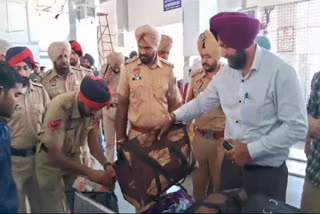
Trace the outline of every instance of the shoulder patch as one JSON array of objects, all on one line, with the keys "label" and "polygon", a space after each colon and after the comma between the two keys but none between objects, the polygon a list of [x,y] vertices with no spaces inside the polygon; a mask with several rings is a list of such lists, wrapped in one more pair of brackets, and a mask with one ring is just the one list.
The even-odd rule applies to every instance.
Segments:
[{"label": "shoulder patch", "polygon": [[62,120],[61,119],[59,120],[55,120],[49,119],[48,122],[48,128],[52,131],[60,129],[62,124]]},{"label": "shoulder patch", "polygon": [[134,57],[131,59],[126,60],[124,63],[124,65],[128,64],[132,62],[133,62],[138,59],[137,55],[136,57]]},{"label": "shoulder patch", "polygon": [[166,60],[160,57],[159,56],[160,61],[165,64],[170,65],[168,66],[174,67],[174,64],[169,62]]},{"label": "shoulder patch", "polygon": [[191,71],[191,72],[190,76],[193,77],[204,72],[205,71],[201,68],[199,69],[198,69]]}]

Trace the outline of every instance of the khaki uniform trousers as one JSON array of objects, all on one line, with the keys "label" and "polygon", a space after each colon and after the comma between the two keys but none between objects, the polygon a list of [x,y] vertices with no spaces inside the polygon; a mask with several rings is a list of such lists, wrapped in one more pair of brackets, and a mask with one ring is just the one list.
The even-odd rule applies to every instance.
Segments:
[{"label": "khaki uniform trousers", "polygon": [[65,213],[68,211],[65,193],[65,191],[73,189],[72,188],[73,183],[77,176],[72,176],[65,173],[60,169],[49,166],[49,161],[46,152],[41,151],[36,154],[36,172],[40,190],[40,194],[42,201],[43,206],[42,207],[42,213]]},{"label": "khaki uniform trousers", "polygon": [[199,163],[199,168],[194,170],[192,174],[193,190],[193,196],[197,202],[205,199],[209,182],[211,178],[213,183],[213,187],[212,191],[217,192],[220,187],[221,166],[224,155],[223,142],[223,138],[217,140],[213,140],[203,137],[200,133],[196,131],[193,140],[192,144],[194,153],[196,158]]},{"label": "khaki uniform trousers", "polygon": [[302,196],[301,207],[302,211],[308,213],[320,213],[320,205],[319,201],[320,197],[320,187],[316,187],[311,183],[310,182],[305,180]]},{"label": "khaki uniform trousers", "polygon": [[103,118],[103,122],[104,132],[106,140],[106,155],[107,161],[113,163],[115,160],[115,138],[116,134],[115,123],[116,112],[117,108],[114,108],[112,107],[106,111],[104,111]]},{"label": "khaki uniform trousers", "polygon": [[27,198],[30,205],[30,211],[33,213],[39,213],[41,210],[41,201],[40,192],[36,176],[35,167],[35,156],[23,157],[11,156],[12,164],[12,171],[14,180],[16,184],[18,196],[19,204],[19,213],[27,213],[26,202]]}]

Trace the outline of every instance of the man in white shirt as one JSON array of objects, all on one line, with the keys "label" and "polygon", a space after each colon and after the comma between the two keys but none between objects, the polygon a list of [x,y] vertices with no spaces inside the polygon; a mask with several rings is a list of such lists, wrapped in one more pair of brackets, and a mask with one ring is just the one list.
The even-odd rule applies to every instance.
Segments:
[{"label": "man in white shirt", "polygon": [[308,129],[307,114],[298,79],[294,69],[279,57],[256,45],[254,41],[260,29],[259,20],[237,12],[217,14],[210,19],[210,31],[218,38],[218,42],[222,49],[222,56],[228,59],[228,65],[211,81],[206,90],[195,99],[170,114],[165,116],[159,124],[161,129],[159,139],[173,122],[180,122],[189,121],[221,105],[226,117],[225,139],[234,147],[225,154],[235,165],[242,168],[242,183],[249,195],[260,193],[276,199],[285,201],[288,172],[285,162],[288,156],[290,146],[305,139]]}]

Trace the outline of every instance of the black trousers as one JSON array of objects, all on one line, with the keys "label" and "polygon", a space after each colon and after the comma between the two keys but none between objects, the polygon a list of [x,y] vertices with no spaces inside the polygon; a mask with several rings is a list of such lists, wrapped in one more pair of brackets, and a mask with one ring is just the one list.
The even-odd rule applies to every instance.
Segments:
[{"label": "black trousers", "polygon": [[228,159],[223,160],[221,177],[222,185],[222,190],[243,187],[247,192],[249,197],[254,194],[262,194],[269,197],[282,201],[286,202],[286,193],[288,178],[288,171],[285,161],[278,167],[270,167],[255,165],[248,165],[242,168],[239,168],[233,165]]}]

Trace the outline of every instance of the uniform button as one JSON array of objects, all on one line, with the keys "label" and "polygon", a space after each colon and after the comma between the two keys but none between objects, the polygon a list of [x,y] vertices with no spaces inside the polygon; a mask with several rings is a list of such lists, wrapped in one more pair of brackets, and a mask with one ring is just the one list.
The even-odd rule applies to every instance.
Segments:
[{"label": "uniform button", "polygon": [[243,82],[244,82],[244,80],[240,81]]},{"label": "uniform button", "polygon": [[236,123],[239,123],[239,121],[236,121]]},{"label": "uniform button", "polygon": [[241,100],[239,100],[239,103],[241,103]]}]

